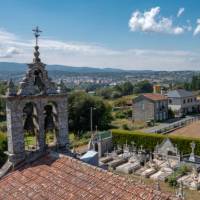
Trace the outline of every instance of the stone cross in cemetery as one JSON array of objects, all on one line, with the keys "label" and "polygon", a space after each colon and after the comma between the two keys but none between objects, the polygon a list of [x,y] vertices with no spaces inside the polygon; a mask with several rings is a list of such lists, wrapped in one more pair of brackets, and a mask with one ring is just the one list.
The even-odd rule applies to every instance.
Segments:
[{"label": "stone cross in cemetery", "polygon": [[194,162],[195,162],[195,156],[194,152],[196,145],[194,141],[190,144],[192,151],[190,155],[189,160],[189,161]]},{"label": "stone cross in cemetery", "polygon": [[20,83],[18,90],[11,79],[10,83],[9,81],[8,90],[5,97],[6,101],[7,124],[8,152],[7,152],[9,161],[15,166],[18,162],[24,161],[28,154],[25,143],[25,134],[28,132],[35,136],[37,142],[36,149],[31,153],[35,155],[40,155],[45,152],[48,146],[46,139],[48,131],[54,131],[54,144],[58,150],[68,150],[68,123],[67,100],[66,88],[64,88],[63,84],[58,88],[54,82],[48,77],[48,73],[45,68],[45,64],[41,62],[38,43],[38,39],[41,32],[37,26],[36,29],[33,30],[36,42],[35,42],[33,63],[28,64],[28,69],[25,76]]}]

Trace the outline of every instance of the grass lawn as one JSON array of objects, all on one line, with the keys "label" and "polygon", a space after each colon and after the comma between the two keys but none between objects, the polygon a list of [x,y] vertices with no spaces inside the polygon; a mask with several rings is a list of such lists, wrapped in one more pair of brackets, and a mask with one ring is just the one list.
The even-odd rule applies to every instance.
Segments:
[{"label": "grass lawn", "polygon": [[[79,138],[77,137],[72,133],[69,134],[69,139],[71,148],[73,147],[77,147],[87,145],[89,141],[91,136],[90,135],[89,133],[85,134]],[[25,146],[26,150],[35,149],[33,148],[37,146],[36,140],[36,137],[32,135],[25,134]],[[47,133],[46,136],[46,144],[51,144],[49,145],[53,144],[54,140],[54,135],[51,133]]]},{"label": "grass lawn", "polygon": [[123,118],[124,119],[116,119],[112,121],[112,126],[116,127],[118,129],[134,130],[137,130],[142,129],[147,126],[146,125],[144,122],[133,122],[132,120]]},{"label": "grass lawn", "polygon": [[137,97],[137,95],[133,94],[134,95],[130,95],[124,96],[116,99],[104,100],[107,102],[113,107],[115,106],[120,102],[129,102],[133,100],[133,99]]},{"label": "grass lawn", "polygon": [[[37,146],[36,136],[25,134],[25,148],[26,150],[35,149],[33,148]],[[54,136],[53,133],[47,133],[46,136],[46,144],[53,144],[54,140]]]},{"label": "grass lawn", "polygon": [[69,134],[69,139],[71,148],[73,147],[77,147],[86,145],[88,144],[91,137],[90,133],[85,134],[79,138],[77,137],[72,133]]}]

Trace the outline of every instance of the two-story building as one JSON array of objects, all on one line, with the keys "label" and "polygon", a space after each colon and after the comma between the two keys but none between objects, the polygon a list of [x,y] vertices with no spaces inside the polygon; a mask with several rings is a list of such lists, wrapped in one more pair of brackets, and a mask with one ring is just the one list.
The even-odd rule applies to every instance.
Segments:
[{"label": "two-story building", "polygon": [[162,121],[167,119],[168,117],[168,100],[166,96],[160,94],[156,94],[148,93],[147,94],[143,94],[137,97],[133,100],[133,120],[138,121],[146,121],[144,122],[151,120],[158,121]]},{"label": "two-story building", "polygon": [[182,89],[176,89],[178,90],[173,90],[168,92],[167,94],[168,100],[168,105],[171,110],[175,113],[175,116],[179,117],[185,115],[189,113],[195,112],[199,112],[199,107],[200,103],[197,99],[197,95],[190,91],[189,91]]}]

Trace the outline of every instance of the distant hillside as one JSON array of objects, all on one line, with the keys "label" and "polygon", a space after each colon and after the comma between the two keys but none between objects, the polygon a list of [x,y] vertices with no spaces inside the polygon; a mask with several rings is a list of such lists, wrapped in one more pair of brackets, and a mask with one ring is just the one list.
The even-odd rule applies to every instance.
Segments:
[{"label": "distant hillside", "polygon": [[[123,72],[124,70],[110,68],[106,68],[100,69],[102,68],[84,67],[76,67],[60,65],[47,65],[46,67],[48,71],[60,71],[72,73],[106,73],[111,72],[115,73],[119,72]],[[18,63],[4,62],[0,62],[0,72],[23,72],[27,70],[27,65],[23,63]]]}]

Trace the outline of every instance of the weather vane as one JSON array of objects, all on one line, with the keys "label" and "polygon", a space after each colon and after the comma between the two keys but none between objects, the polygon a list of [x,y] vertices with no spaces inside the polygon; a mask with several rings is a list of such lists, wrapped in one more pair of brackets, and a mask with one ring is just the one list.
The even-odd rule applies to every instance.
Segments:
[{"label": "weather vane", "polygon": [[36,28],[32,30],[36,39],[36,46],[38,46],[38,37],[39,37],[41,32],[42,32],[37,25]]}]

